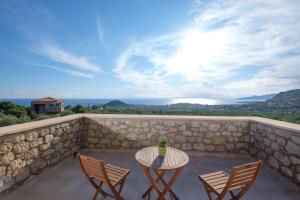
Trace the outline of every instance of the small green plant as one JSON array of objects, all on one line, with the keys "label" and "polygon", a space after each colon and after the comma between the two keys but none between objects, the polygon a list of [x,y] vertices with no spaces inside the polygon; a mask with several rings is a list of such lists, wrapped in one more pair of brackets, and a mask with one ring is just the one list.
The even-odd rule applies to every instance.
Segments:
[{"label": "small green plant", "polygon": [[164,148],[166,147],[167,143],[167,141],[163,139],[162,138],[159,142],[159,147]]},{"label": "small green plant", "polygon": [[165,157],[167,146],[166,148],[167,144],[167,141],[163,139],[162,138],[159,142],[158,148],[159,152],[159,155],[163,157],[164,155]]}]

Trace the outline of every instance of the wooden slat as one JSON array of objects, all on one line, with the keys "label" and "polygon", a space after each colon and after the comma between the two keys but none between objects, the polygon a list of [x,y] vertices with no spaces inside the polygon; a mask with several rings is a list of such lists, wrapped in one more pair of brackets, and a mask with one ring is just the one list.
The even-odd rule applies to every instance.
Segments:
[{"label": "wooden slat", "polygon": [[210,176],[204,179],[206,181],[207,181],[219,178],[227,177],[227,175],[223,174],[216,174],[218,175]]},{"label": "wooden slat", "polygon": [[246,173],[255,173],[257,171],[257,167],[254,167],[250,168],[241,170],[237,170],[235,173],[235,175],[238,175]]},{"label": "wooden slat", "polygon": [[207,181],[207,183],[212,184],[210,185],[215,185],[213,184],[221,182],[226,183],[228,181],[228,177],[224,177],[220,178]]},{"label": "wooden slat", "polygon": [[224,174],[224,172],[222,171],[217,171],[219,172],[210,173],[202,175],[200,175],[201,178],[205,178],[213,175],[220,174]]}]

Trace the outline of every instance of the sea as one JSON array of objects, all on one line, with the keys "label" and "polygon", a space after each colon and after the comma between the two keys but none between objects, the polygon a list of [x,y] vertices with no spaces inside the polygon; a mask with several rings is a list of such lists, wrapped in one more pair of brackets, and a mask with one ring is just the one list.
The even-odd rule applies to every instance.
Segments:
[{"label": "sea", "polygon": [[[66,106],[71,105],[69,106],[74,106],[80,104],[86,106],[98,105],[102,105],[107,103],[113,100],[119,100],[124,102],[128,104],[141,105],[168,105],[182,103],[198,104],[207,105],[224,105],[237,104],[241,103],[239,102],[235,99],[222,99],[200,98],[116,98],[101,98],[97,99],[97,98],[93,99],[85,98],[60,98],[64,101],[64,105]],[[0,102],[7,101],[13,102],[13,103],[27,107],[31,107],[31,101],[34,99],[28,98],[2,98],[4,99],[0,99]]]}]

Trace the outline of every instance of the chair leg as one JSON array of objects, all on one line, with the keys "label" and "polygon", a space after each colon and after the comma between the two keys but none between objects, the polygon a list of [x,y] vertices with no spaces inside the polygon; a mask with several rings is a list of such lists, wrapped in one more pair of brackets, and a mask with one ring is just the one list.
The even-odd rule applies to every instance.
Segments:
[{"label": "chair leg", "polygon": [[125,178],[121,181],[119,191],[118,191],[120,194],[123,188],[123,186],[125,182]]},{"label": "chair leg", "polygon": [[212,200],[211,193],[211,192],[208,186],[204,183],[203,182],[204,186],[204,187],[206,191],[209,198],[209,200]]}]

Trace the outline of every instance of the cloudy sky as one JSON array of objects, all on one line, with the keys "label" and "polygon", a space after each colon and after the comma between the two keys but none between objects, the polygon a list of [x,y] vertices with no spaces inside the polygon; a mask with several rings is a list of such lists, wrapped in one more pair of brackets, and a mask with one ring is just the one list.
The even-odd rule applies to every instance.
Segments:
[{"label": "cloudy sky", "polygon": [[71,0],[60,1],[56,0],[36,1],[9,0],[0,2],[0,98],[33,98],[45,96],[52,96],[64,98],[110,98],[171,97],[222,98],[231,98],[272,93],[300,88],[300,0],[295,0],[202,0],[193,1],[171,0],[158,0],[100,1],[96,0],[75,2]]}]

